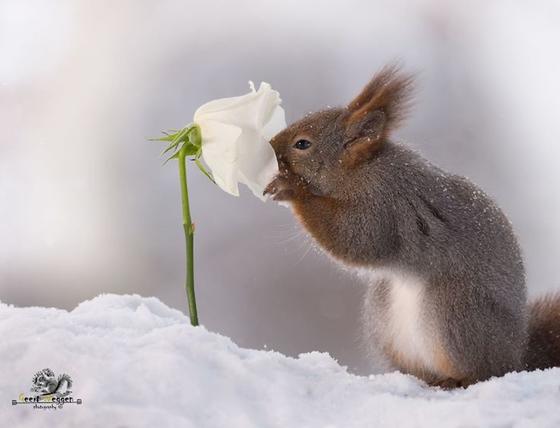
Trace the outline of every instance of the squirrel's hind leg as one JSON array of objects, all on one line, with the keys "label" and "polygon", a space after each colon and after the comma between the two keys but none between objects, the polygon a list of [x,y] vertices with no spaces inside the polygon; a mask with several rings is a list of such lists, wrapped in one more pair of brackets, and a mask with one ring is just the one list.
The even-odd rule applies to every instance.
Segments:
[{"label": "squirrel's hind leg", "polygon": [[443,379],[436,380],[428,381],[427,384],[432,387],[439,387],[445,390],[449,390],[459,388],[465,388],[477,382],[466,379],[462,379],[447,378]]},{"label": "squirrel's hind leg", "polygon": [[394,271],[380,272],[382,277],[371,283],[366,292],[362,317],[365,337],[371,348],[375,347],[381,351],[394,368],[417,377],[430,384],[440,385],[444,383],[450,385],[454,382],[460,384],[467,378],[464,365],[453,356],[445,342],[445,326],[438,323],[431,314],[435,313],[427,302],[431,301],[425,282],[418,277]]},{"label": "squirrel's hind leg", "polygon": [[[520,369],[526,335],[525,334],[524,301],[523,296],[516,296],[515,286],[511,286],[511,296],[506,296],[493,294],[494,287],[473,283],[456,277],[454,281],[449,281],[438,284],[433,282],[429,292],[432,313],[436,314],[436,330],[441,341],[440,345],[454,371],[451,375],[444,375],[446,371],[439,371],[442,378],[461,379],[461,387]],[[444,385],[450,383],[443,380]]]}]

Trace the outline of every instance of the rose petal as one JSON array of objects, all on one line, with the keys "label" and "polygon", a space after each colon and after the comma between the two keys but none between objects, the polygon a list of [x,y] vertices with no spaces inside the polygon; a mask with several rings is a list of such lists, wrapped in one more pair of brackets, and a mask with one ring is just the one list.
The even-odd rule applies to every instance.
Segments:
[{"label": "rose petal", "polygon": [[268,143],[272,138],[286,127],[285,111],[281,106],[277,106],[273,114],[268,122],[263,126],[262,132]]},{"label": "rose petal", "polygon": [[238,196],[238,183],[246,184],[257,197],[264,199],[261,193],[279,169],[273,148],[269,143],[270,138],[286,126],[284,110],[279,106],[281,101],[278,92],[273,90],[269,84],[262,82],[257,92],[251,85],[252,92],[242,96],[211,101],[200,107],[195,114],[195,122],[201,127],[203,159],[211,170],[216,182],[224,191]]},{"label": "rose petal", "polygon": [[210,117],[213,113],[217,113],[235,108],[238,106],[245,104],[250,103],[256,95],[256,92],[253,87],[251,92],[244,95],[213,100],[206,103],[199,107],[195,112],[194,117],[194,121],[198,123],[199,120],[212,119]]},{"label": "rose petal", "polygon": [[262,194],[264,189],[278,171],[278,166],[274,150],[266,138],[255,133],[244,130],[238,141],[238,157],[237,161],[239,182],[246,184],[256,196],[263,200],[265,199]]},{"label": "rose petal", "polygon": [[257,93],[257,100],[255,106],[256,111],[255,118],[255,127],[258,129],[263,127],[269,122],[275,111],[275,109],[279,107],[281,100],[278,92],[273,90],[268,83],[262,82]]},{"label": "rose petal", "polygon": [[238,197],[239,193],[236,177],[237,177],[237,168],[236,164],[237,154],[236,142],[241,134],[243,130],[236,126],[215,121],[208,120],[197,123],[201,130],[202,139],[203,143],[202,148],[202,155],[204,162],[208,165],[217,184],[225,191]]}]

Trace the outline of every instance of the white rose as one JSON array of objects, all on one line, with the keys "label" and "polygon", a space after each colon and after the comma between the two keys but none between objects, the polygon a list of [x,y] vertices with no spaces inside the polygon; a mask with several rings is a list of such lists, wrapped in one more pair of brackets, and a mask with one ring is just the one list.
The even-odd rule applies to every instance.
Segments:
[{"label": "white rose", "polygon": [[200,127],[202,139],[202,157],[211,170],[215,182],[225,191],[235,196],[239,196],[238,183],[245,183],[257,197],[264,199],[262,192],[278,171],[278,166],[275,154],[269,140],[286,126],[284,111],[280,106],[281,100],[278,92],[273,90],[269,84],[262,82],[257,92],[250,81],[251,92],[245,95],[211,101],[198,108],[194,115],[194,122]]}]

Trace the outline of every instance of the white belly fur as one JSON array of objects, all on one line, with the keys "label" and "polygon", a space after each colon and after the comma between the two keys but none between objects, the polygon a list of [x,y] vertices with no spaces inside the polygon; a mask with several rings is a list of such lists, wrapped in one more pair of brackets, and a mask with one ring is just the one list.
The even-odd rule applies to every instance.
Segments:
[{"label": "white belly fur", "polygon": [[398,353],[398,358],[407,366],[429,371],[436,372],[436,339],[433,328],[427,320],[424,300],[425,286],[422,280],[406,273],[386,270],[374,272],[376,279],[383,279],[389,283],[389,293],[385,308],[378,308],[384,312],[382,319],[385,325],[379,325],[377,329],[380,335],[381,345],[388,345],[394,352]]}]

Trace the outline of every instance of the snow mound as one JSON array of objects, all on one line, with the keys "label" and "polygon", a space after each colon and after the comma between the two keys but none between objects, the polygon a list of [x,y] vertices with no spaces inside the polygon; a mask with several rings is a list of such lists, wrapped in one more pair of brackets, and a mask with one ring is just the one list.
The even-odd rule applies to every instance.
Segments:
[{"label": "snow mound", "polygon": [[[459,390],[449,392],[427,386],[413,377],[397,373],[364,377],[350,374],[327,354],[315,352],[300,355],[296,360],[276,352],[239,348],[228,338],[209,332],[204,327],[192,328],[183,314],[168,307],[155,298],[133,296],[101,295],[80,305],[72,311],[38,307],[19,308],[0,303],[0,395],[3,426],[112,427],[399,427],[472,427],[556,427],[560,426],[560,369],[508,375]],[[83,400],[81,405],[67,404],[61,409],[34,409],[32,405],[10,405],[22,393],[29,395],[33,374],[48,366],[56,375],[67,373],[73,378],[72,395]]]}]

